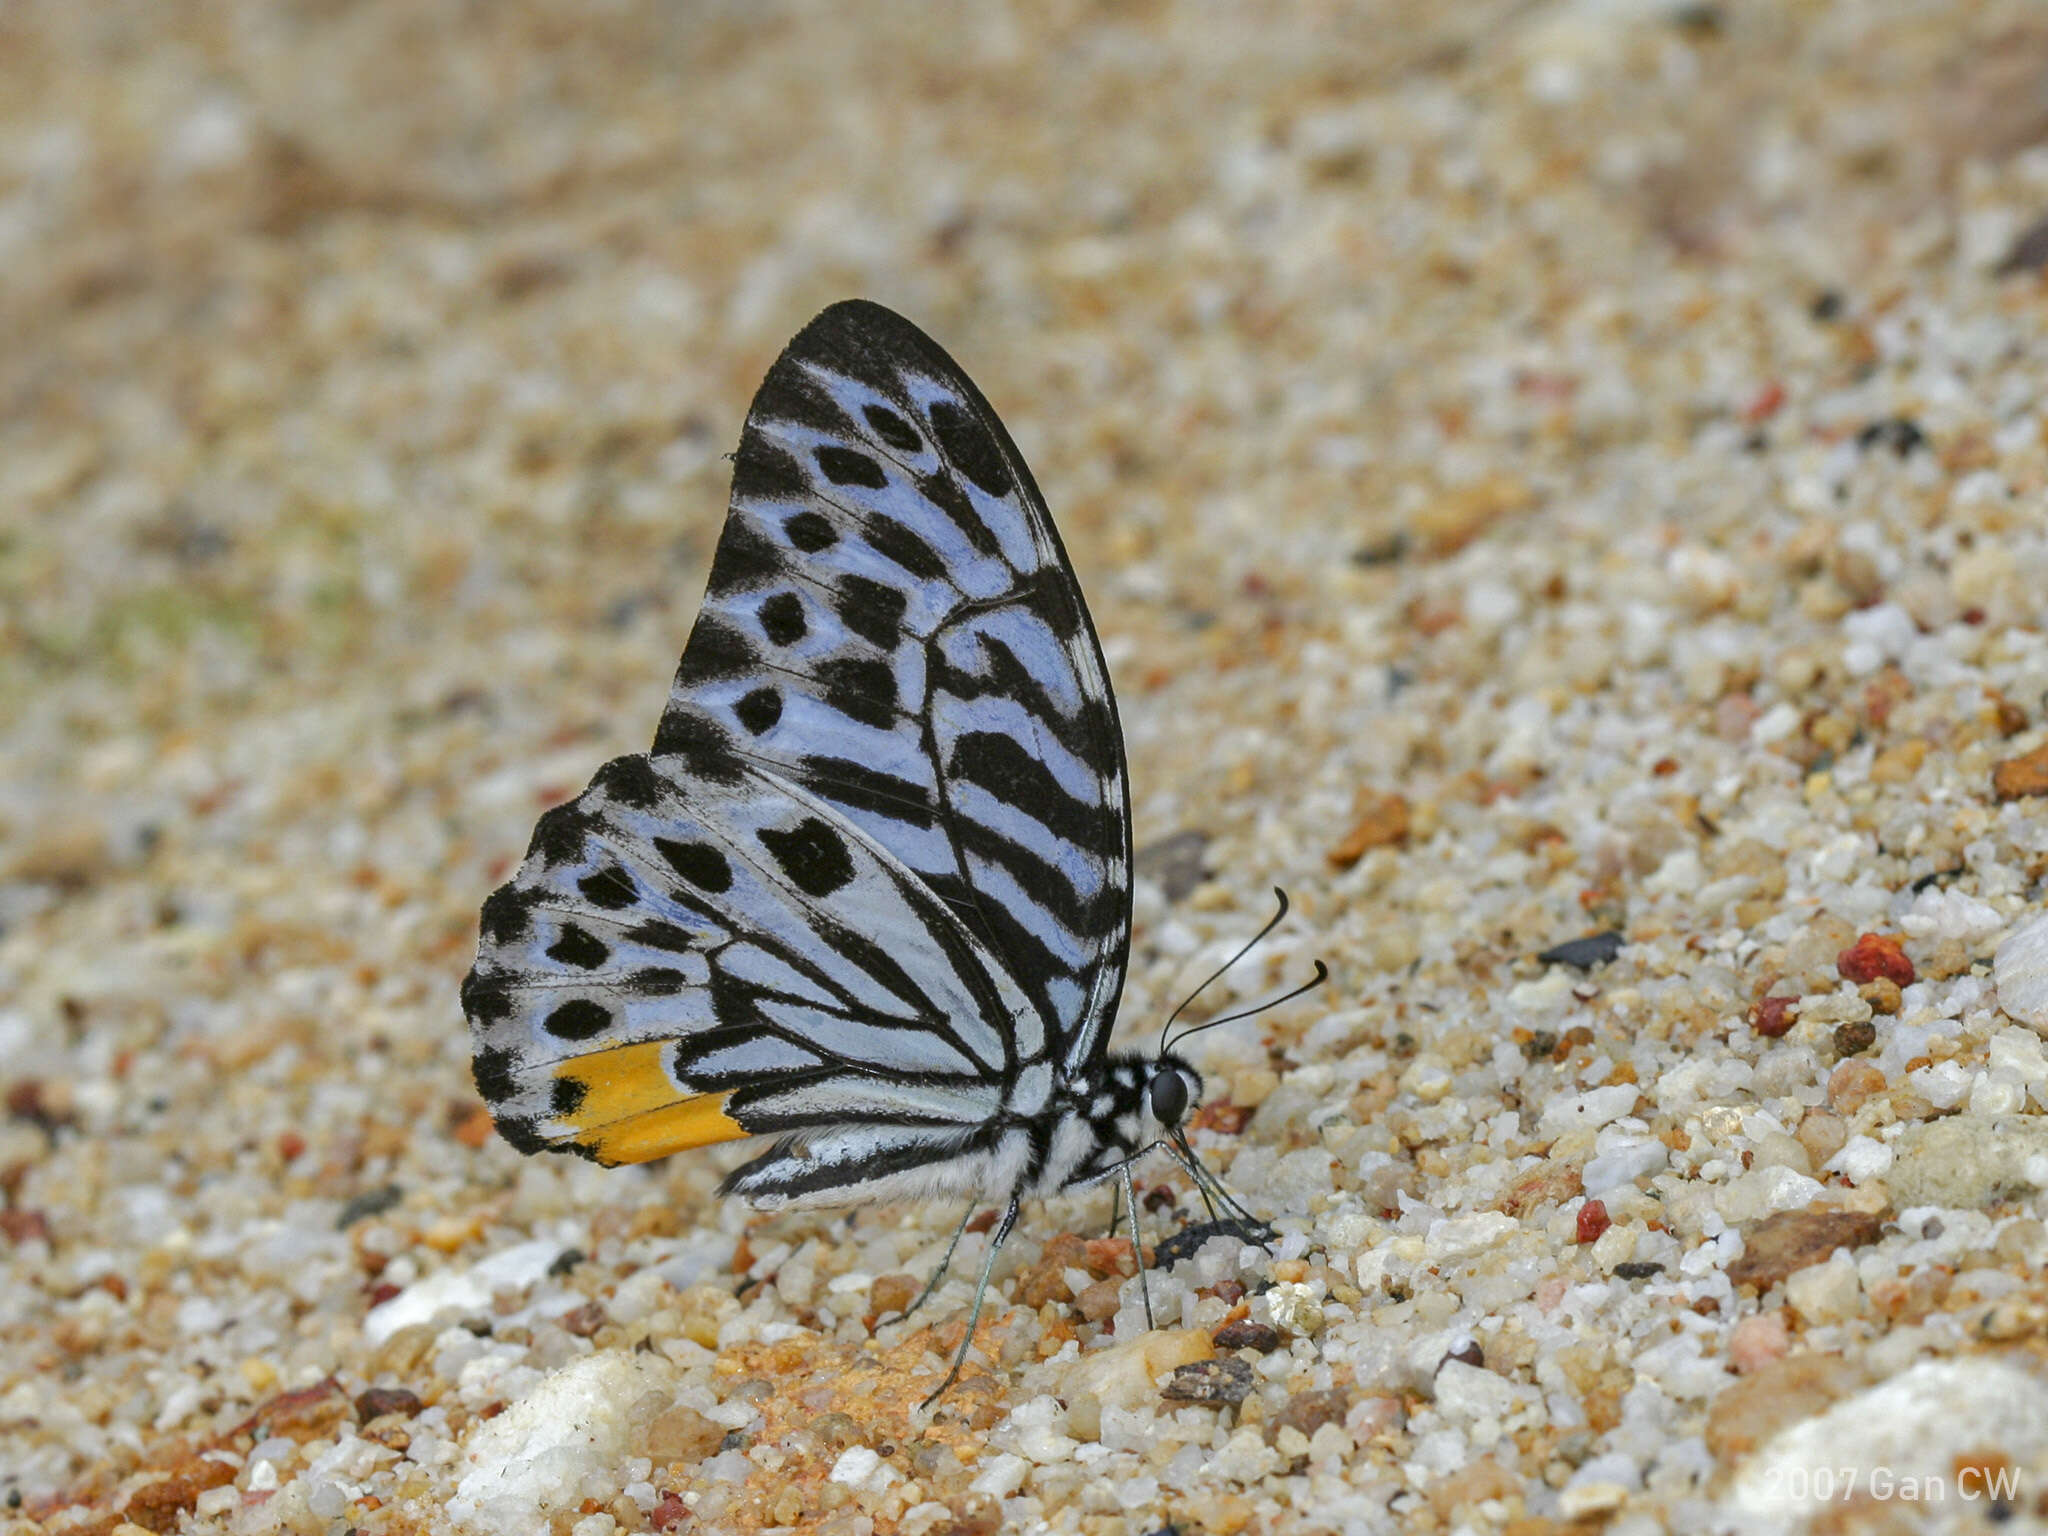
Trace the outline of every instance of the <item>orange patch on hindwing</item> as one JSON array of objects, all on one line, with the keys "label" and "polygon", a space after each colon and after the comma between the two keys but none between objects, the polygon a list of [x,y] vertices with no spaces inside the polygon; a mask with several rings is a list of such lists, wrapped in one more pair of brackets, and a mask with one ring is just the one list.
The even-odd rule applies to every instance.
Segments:
[{"label": "orange patch on hindwing", "polygon": [[557,1117],[578,1144],[606,1165],[646,1161],[681,1150],[744,1137],[750,1133],[724,1111],[730,1093],[684,1094],[662,1063],[667,1042],[649,1041],[602,1050],[560,1062],[553,1073],[558,1083],[575,1085],[564,1094],[570,1101]]}]

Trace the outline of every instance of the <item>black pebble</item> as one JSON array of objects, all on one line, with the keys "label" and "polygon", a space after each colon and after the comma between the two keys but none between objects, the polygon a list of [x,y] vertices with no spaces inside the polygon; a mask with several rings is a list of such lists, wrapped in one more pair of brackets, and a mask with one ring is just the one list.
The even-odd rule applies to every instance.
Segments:
[{"label": "black pebble", "polygon": [[346,1203],[337,1217],[336,1230],[345,1230],[357,1222],[378,1215],[400,1203],[404,1193],[399,1185],[392,1183],[358,1194]]},{"label": "black pebble", "polygon": [[1866,450],[1879,446],[1889,446],[1899,458],[1909,457],[1912,452],[1927,445],[1927,438],[1916,422],[1903,415],[1871,421],[1858,432],[1856,441],[1859,449]]},{"label": "black pebble", "polygon": [[1273,1229],[1262,1224],[1255,1228],[1241,1221],[1212,1221],[1189,1227],[1160,1242],[1155,1248],[1154,1267],[1163,1268],[1194,1256],[1211,1237],[1222,1235],[1231,1236],[1248,1243],[1263,1244],[1278,1236]]},{"label": "black pebble", "polygon": [[1608,931],[1565,942],[1543,952],[1535,958],[1542,964],[1559,964],[1587,970],[1613,961],[1627,942],[1619,930]]},{"label": "black pebble", "polygon": [[2038,270],[2048,263],[2048,216],[2036,221],[2020,234],[1994,271],[1994,275],[2002,277]]}]

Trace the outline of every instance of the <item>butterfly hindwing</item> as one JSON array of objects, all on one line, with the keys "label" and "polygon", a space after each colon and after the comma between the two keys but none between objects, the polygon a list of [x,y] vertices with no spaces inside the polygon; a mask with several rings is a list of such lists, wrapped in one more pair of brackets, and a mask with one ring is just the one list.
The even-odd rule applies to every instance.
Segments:
[{"label": "butterfly hindwing", "polygon": [[856,1118],[909,1147],[938,1147],[989,1120],[1015,1067],[1014,1046],[996,1022],[1030,1007],[971,933],[902,866],[826,804],[766,771],[742,764],[724,781],[679,784],[664,761],[635,755],[606,764],[583,795],[543,817],[520,871],[484,905],[479,959],[463,991],[474,1034],[476,1078],[508,1138],[528,1150],[552,1146],[622,1163],[740,1135],[831,1127]]},{"label": "butterfly hindwing", "polygon": [[718,779],[746,761],[805,787],[893,854],[999,956],[1034,1008],[1017,1046],[1078,1072],[1100,1058],[1120,989],[1129,930],[1129,818],[1123,749],[1105,666],[1081,595],[1029,470],[985,400],[945,353],[907,321],[873,304],[851,301],[826,310],[791,343],[757,392],[736,457],[732,501],[702,610],[680,665],[654,750],[684,778]]}]

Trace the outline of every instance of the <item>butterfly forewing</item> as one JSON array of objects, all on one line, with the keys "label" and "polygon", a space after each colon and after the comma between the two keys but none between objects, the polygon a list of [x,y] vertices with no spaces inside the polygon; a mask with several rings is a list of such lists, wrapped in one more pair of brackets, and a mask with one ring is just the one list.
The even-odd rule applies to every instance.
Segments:
[{"label": "butterfly forewing", "polygon": [[736,459],[732,502],[702,611],[680,665],[655,749],[709,774],[734,756],[770,766],[833,806],[901,860],[994,949],[1035,1005],[1046,1051],[1073,1071],[1099,1058],[1120,990],[1129,930],[1129,817],[1121,737],[1099,644],[1053,526],[1023,460],[980,393],[934,342],[889,310],[854,301],[830,308],[793,340],[756,394]]}]

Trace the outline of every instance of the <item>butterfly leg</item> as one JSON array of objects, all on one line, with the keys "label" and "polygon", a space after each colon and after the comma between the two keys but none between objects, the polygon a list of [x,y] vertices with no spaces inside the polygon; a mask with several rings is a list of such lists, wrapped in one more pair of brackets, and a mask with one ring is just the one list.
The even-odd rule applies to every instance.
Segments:
[{"label": "butterfly leg", "polygon": [[1222,1216],[1212,1196],[1208,1185],[1190,1156],[1184,1155],[1176,1145],[1172,1155],[1190,1175],[1191,1181],[1204,1204],[1213,1223],[1221,1223]]},{"label": "butterfly leg", "polygon": [[1156,1328],[1149,1295],[1149,1286],[1146,1279],[1139,1210],[1129,1161],[1123,1164],[1121,1181],[1125,1200],[1129,1208],[1131,1220],[1132,1242],[1148,1330]]},{"label": "butterfly leg", "polygon": [[976,1203],[970,1201],[938,1265],[927,1284],[915,1300],[899,1314],[896,1321],[903,1321],[922,1307],[935,1291],[948,1271],[951,1260],[977,1208]]},{"label": "butterfly leg", "polygon": [[1224,1210],[1229,1212],[1233,1223],[1245,1229],[1260,1246],[1270,1251],[1269,1237],[1273,1229],[1236,1200],[1201,1163],[1183,1137],[1175,1137],[1173,1143],[1177,1158],[1189,1173],[1204,1201],[1213,1220],[1221,1221],[1216,1201],[1220,1199]]},{"label": "butterfly leg", "polygon": [[1013,1196],[992,1234],[963,1337],[949,1373],[939,1387],[920,1404],[920,1409],[927,1409],[957,1381],[972,1343],[975,1329],[991,1279],[996,1257],[1019,1215],[1020,1199]]}]

